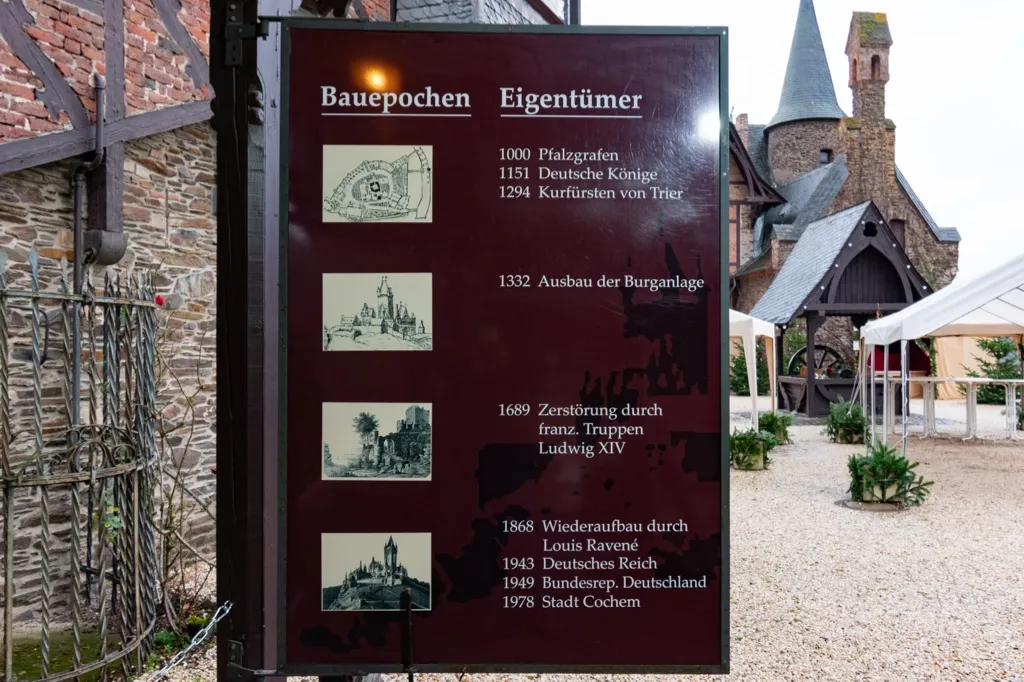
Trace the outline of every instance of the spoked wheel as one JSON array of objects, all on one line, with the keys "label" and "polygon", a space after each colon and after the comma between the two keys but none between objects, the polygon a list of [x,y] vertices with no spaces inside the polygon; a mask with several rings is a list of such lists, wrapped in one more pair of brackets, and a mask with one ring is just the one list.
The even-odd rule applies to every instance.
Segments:
[{"label": "spoked wheel", "polygon": [[[814,367],[816,371],[822,371],[827,374],[829,369],[834,366],[839,367],[845,366],[838,351],[826,345],[816,344],[814,348]],[[795,376],[799,375],[801,370],[807,366],[807,346],[799,350],[790,358],[787,369],[788,376]]]}]

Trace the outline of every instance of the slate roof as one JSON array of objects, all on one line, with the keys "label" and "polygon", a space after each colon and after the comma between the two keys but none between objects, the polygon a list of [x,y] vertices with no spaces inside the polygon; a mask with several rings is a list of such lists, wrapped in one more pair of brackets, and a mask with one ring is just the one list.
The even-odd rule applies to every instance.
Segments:
[{"label": "slate roof", "polygon": [[839,120],[846,117],[837,100],[812,0],[800,0],[799,8],[788,63],[778,110],[767,127],[798,120],[825,119]]},{"label": "slate roof", "polygon": [[808,225],[766,292],[754,307],[750,315],[777,324],[788,324],[811,293],[824,277],[871,203],[867,201],[816,221]]},{"label": "slate roof", "polygon": [[768,154],[768,150],[767,137],[765,133],[766,125],[749,125],[748,130],[747,151],[756,169],[763,179],[774,186],[775,184]]},{"label": "slate roof", "polygon": [[906,192],[911,201],[921,214],[928,226],[936,237],[940,242],[955,243],[960,242],[961,237],[957,228],[953,227],[939,227],[909,183],[898,167],[896,167],[896,176],[899,183]]},{"label": "slate roof", "polygon": [[[808,225],[824,216],[834,201],[849,176],[845,155],[840,153],[830,164],[824,165],[798,178],[789,184],[777,187],[780,194],[787,199],[787,203],[773,207],[764,214],[765,226],[769,228],[784,226],[790,228],[781,232],[775,230],[780,239],[792,241],[798,239]],[[769,230],[761,230],[760,239],[755,244],[755,251],[767,249]]]}]

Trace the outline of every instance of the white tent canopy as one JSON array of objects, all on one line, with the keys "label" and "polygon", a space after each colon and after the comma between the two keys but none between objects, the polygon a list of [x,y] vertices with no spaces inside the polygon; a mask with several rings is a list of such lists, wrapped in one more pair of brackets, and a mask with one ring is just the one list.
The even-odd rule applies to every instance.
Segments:
[{"label": "white tent canopy", "polygon": [[744,350],[752,407],[751,415],[752,425],[756,428],[758,423],[756,357],[756,345],[757,337],[765,337],[768,362],[769,384],[772,412],[776,409],[776,383],[774,359],[775,326],[771,323],[745,314],[735,310],[730,310],[730,323],[729,334],[731,339],[740,339]]},{"label": "white tent canopy", "polygon": [[[873,347],[901,342],[902,424],[902,449],[905,457],[907,444],[908,380],[908,342],[925,337],[960,336],[971,337],[1014,337],[1024,335],[1024,253],[983,275],[969,280],[958,280],[896,313],[870,322],[860,330],[866,356],[874,358]],[[888,354],[884,354],[885,364],[883,368],[883,442],[887,442],[889,413],[888,402]],[[879,368],[865,366],[871,375],[872,395],[875,375]],[[872,438],[874,433],[874,422],[872,405]],[[868,379],[865,375],[863,387],[867,389]]]},{"label": "white tent canopy", "polygon": [[861,337],[867,345],[886,345],[902,340],[912,340],[924,337],[951,336],[988,337],[1018,336],[1024,334],[1024,253],[987,274],[970,280],[955,282],[896,313],[868,323],[861,329]]}]

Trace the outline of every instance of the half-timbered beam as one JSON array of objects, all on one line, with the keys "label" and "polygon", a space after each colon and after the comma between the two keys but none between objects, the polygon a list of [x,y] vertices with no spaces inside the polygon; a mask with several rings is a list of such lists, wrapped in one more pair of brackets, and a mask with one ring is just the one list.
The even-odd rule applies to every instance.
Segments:
[{"label": "half-timbered beam", "polygon": [[55,65],[39,46],[26,32],[26,27],[34,25],[34,18],[26,9],[22,0],[2,0],[0,4],[0,34],[12,52],[43,84],[43,89],[36,89],[36,96],[45,106],[50,116],[55,120],[60,120],[60,114],[65,112],[75,129],[90,125],[90,116],[78,95]]},{"label": "half-timbered beam", "polygon": [[[87,127],[39,136],[0,144],[0,174],[43,165],[90,152],[93,148],[95,133],[93,125]],[[210,120],[213,115],[210,100],[203,100],[152,111],[128,117],[107,125],[104,136],[110,145],[120,142],[126,142],[174,130],[186,126]],[[0,9],[6,3],[0,2]]]},{"label": "half-timbered beam", "polygon": [[[122,258],[128,246],[123,229],[123,195],[125,143],[119,140],[113,142],[106,147],[104,162],[101,166],[87,175],[88,213],[84,245],[99,265],[112,265]],[[123,119],[125,114],[124,13],[124,0],[104,0],[104,23],[105,65],[107,85],[105,92],[105,126],[109,126]]]},{"label": "half-timbered beam", "polygon": [[67,0],[69,4],[73,5],[97,15],[98,16],[104,16],[104,0]]},{"label": "half-timbered beam", "polygon": [[737,164],[747,186],[748,196],[746,200],[750,203],[785,203],[785,198],[766,182],[757,171],[742,141],[734,124],[730,123],[730,151]]},{"label": "half-timbered beam", "polygon": [[195,87],[200,88],[209,83],[209,67],[200,49],[184,25],[180,22],[179,15],[181,8],[181,0],[153,0],[154,7],[172,40],[186,55],[188,59],[185,70],[190,77]]}]

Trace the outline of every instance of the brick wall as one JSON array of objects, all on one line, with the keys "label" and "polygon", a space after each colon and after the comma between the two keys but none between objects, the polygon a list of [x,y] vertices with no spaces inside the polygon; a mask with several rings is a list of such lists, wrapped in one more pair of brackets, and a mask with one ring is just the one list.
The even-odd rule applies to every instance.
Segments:
[{"label": "brick wall", "polygon": [[[94,73],[106,74],[111,67],[105,47],[108,20],[113,21],[109,32],[122,35],[126,115],[209,97],[207,60],[209,48],[209,3],[198,0],[123,0],[123,25],[118,32],[116,19],[98,14],[102,10],[114,14],[114,1],[96,2],[92,11],[63,0],[4,0],[5,7],[0,8],[0,142],[88,125],[95,117]],[[117,94],[111,90],[106,103],[109,111]]]},{"label": "brick wall", "polygon": [[[127,254],[112,270],[151,271],[165,303],[159,313],[157,347],[161,443],[165,471],[175,471],[199,503],[212,504],[215,491],[215,353],[216,225],[214,212],[216,172],[214,132],[208,122],[125,143],[122,173]],[[0,0],[0,142],[89,125],[93,119],[80,113],[95,111],[91,73],[107,73],[104,17],[60,0]],[[191,0],[124,0],[125,110],[126,116],[208,97],[209,4]],[[71,176],[79,158],[0,175],[0,247],[9,261],[10,287],[26,286],[30,249],[40,252],[41,286],[53,289],[59,276],[59,257],[73,255]],[[16,616],[19,627],[38,627],[39,592],[38,497],[26,497],[15,505],[18,525],[15,556]],[[43,374],[48,434],[63,420],[62,370],[52,361]],[[25,392],[30,365],[22,360],[12,369],[19,373],[21,389],[11,395],[16,432],[31,433],[31,392]],[[198,509],[190,513],[189,541],[201,551],[212,555],[215,539],[213,518]],[[50,557],[55,583],[54,620],[63,622],[69,615],[61,610],[69,588],[68,556],[55,554]],[[359,0],[368,20],[388,20],[390,0]],[[14,340],[24,350],[30,328],[24,314],[14,314]],[[66,499],[50,505],[59,514],[50,529],[67,537]],[[10,37],[25,59],[18,58],[7,41]],[[21,449],[14,456],[24,458],[29,450]],[[20,23],[5,20],[18,15]],[[64,88],[69,97],[57,97]]]}]

